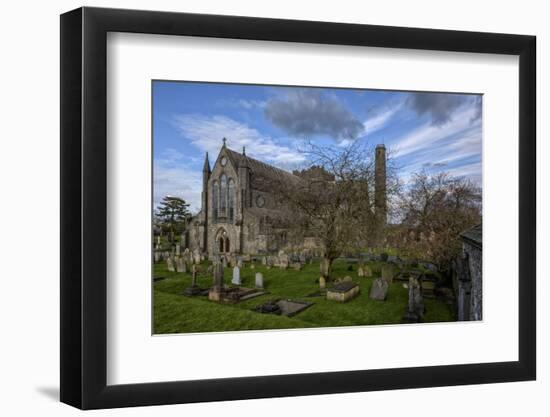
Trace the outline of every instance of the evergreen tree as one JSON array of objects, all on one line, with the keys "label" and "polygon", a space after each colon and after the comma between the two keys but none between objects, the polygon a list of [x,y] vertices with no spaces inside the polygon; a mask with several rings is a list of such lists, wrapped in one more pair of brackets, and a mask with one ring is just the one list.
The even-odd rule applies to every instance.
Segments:
[{"label": "evergreen tree", "polygon": [[165,196],[157,208],[156,216],[159,220],[161,227],[169,233],[170,242],[173,243],[175,234],[180,233],[184,230],[191,215],[188,209],[189,205],[186,201],[178,197],[169,196]]}]

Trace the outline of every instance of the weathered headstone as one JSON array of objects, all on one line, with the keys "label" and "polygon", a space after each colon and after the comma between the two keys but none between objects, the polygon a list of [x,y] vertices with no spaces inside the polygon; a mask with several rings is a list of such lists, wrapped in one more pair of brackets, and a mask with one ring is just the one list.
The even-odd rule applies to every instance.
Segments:
[{"label": "weathered headstone", "polygon": [[176,271],[182,273],[180,272],[186,273],[187,271],[187,265],[184,258],[180,256],[179,256],[175,258],[176,270]]},{"label": "weathered headstone", "polygon": [[243,266],[243,262],[241,258],[240,257],[237,261],[237,265],[236,266],[240,268],[244,267]]},{"label": "weathered headstone", "polygon": [[161,258],[161,255],[159,251],[154,251],[154,262],[156,263],[160,262]]},{"label": "weathered headstone", "polygon": [[422,293],[422,289],[421,284],[419,279],[413,276],[409,277],[409,297],[408,301],[407,310],[403,318],[403,322],[414,323],[421,322],[424,314],[425,308]]},{"label": "weathered headstone", "polygon": [[221,290],[223,287],[224,267],[222,263],[220,262],[216,262],[213,266],[213,284],[214,288]]},{"label": "weathered headstone", "polygon": [[250,265],[250,269],[255,269],[255,267],[254,263],[251,263]]},{"label": "weathered headstone", "polygon": [[345,276],[342,281],[345,282],[352,282],[352,278],[349,276]]},{"label": "weathered headstone", "polygon": [[168,257],[166,261],[167,265],[167,270],[170,272],[175,272],[174,262],[172,258],[170,257]]},{"label": "weathered headstone", "polygon": [[369,295],[370,298],[376,300],[383,301],[386,299],[389,285],[387,281],[382,278],[378,278],[373,281]]},{"label": "weathered headstone", "polygon": [[319,279],[319,285],[320,289],[325,289],[326,287],[326,280],[325,278],[321,276]]},{"label": "weathered headstone", "polygon": [[364,270],[362,265],[360,265],[357,270],[357,273],[358,277],[364,277]]},{"label": "weathered headstone", "polygon": [[224,268],[226,268],[228,265],[227,259],[226,257],[222,257],[221,260],[221,262]]},{"label": "weathered headstone", "polygon": [[329,262],[327,259],[323,258],[320,263],[320,272],[322,277],[328,278],[329,276]]},{"label": "weathered headstone", "polygon": [[238,266],[233,267],[233,271],[232,284],[237,285],[241,285],[241,283],[240,270]]},{"label": "weathered headstone", "polygon": [[197,270],[196,265],[192,265],[191,268],[192,275],[192,279],[191,286],[187,287],[184,291],[184,295],[191,296],[195,296],[199,295],[203,292],[197,284]]},{"label": "weathered headstone", "polygon": [[176,252],[176,256],[178,256],[179,257],[181,249],[181,247],[179,243],[176,243],[176,248],[175,246]]},{"label": "weathered headstone", "polygon": [[255,275],[255,287],[258,288],[263,288],[263,277],[262,273],[258,272]]},{"label": "weathered headstone", "polygon": [[394,275],[394,270],[393,265],[389,264],[384,264],[381,269],[381,274],[383,279],[386,280],[390,285],[393,281]]},{"label": "weathered headstone", "polygon": [[368,265],[364,265],[363,270],[363,275],[364,277],[369,278],[373,275],[371,267]]},{"label": "weathered headstone", "polygon": [[201,261],[201,256],[199,250],[195,250],[194,252],[193,250],[193,261],[195,264],[199,264]]}]

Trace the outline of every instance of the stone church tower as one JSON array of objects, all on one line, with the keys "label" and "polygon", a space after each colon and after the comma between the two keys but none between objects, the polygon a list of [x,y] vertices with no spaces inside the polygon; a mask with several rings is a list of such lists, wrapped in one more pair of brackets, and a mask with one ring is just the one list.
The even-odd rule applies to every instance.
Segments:
[{"label": "stone church tower", "polygon": [[296,180],[292,174],[249,157],[244,148],[241,153],[228,148],[225,139],[219,153],[211,168],[208,154],[206,154],[203,169],[203,178],[201,204],[201,210],[192,220],[186,245],[192,250],[198,250],[210,257],[222,254],[248,254],[275,253],[286,245],[286,232],[276,198],[272,194],[270,185],[274,179],[286,178]]}]

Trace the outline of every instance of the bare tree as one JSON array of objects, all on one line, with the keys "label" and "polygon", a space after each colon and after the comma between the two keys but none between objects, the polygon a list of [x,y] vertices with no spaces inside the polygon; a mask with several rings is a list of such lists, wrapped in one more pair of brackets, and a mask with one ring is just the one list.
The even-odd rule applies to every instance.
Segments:
[{"label": "bare tree", "polygon": [[467,179],[453,177],[446,173],[431,175],[422,172],[413,175],[412,182],[406,191],[401,197],[400,204],[402,222],[394,236],[393,244],[401,249],[410,256],[429,260],[437,264],[440,270],[445,271],[451,267],[452,260],[460,251],[459,233],[481,222],[481,189]]},{"label": "bare tree", "polygon": [[[321,146],[308,142],[301,150],[307,158],[308,163],[304,169],[294,172],[294,179],[280,178],[274,181],[273,188],[274,194],[279,196],[281,205],[288,208],[288,218],[291,234],[290,238],[300,242],[306,237],[313,237],[322,246],[325,269],[324,274],[330,277],[333,261],[343,253],[357,251],[373,244],[379,233],[379,227],[374,210],[374,167],[373,152],[355,142],[345,147]],[[392,193],[393,188],[389,187],[388,192]]]}]

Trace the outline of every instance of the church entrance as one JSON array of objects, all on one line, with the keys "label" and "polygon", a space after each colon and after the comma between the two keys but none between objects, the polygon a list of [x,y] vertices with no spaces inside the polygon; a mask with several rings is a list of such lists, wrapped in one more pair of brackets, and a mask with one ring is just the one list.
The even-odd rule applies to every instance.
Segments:
[{"label": "church entrance", "polygon": [[219,253],[230,253],[230,241],[227,232],[223,229],[221,229],[218,233],[217,241],[218,245],[218,249]]}]

